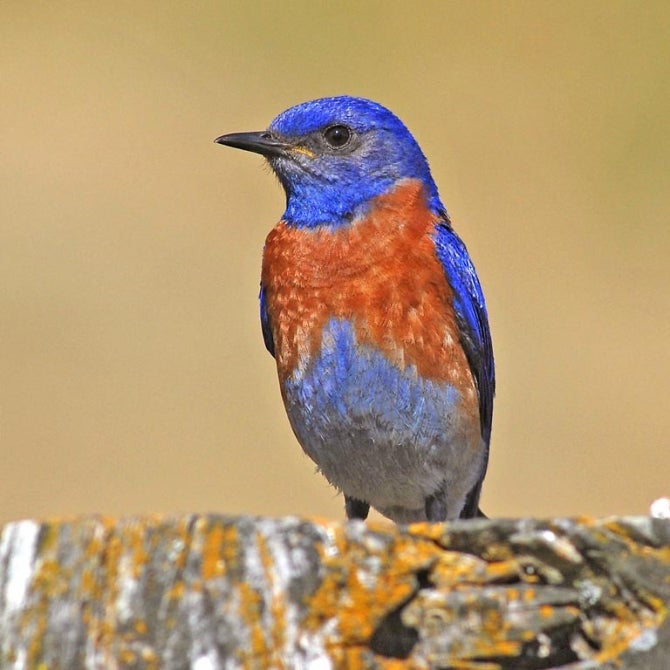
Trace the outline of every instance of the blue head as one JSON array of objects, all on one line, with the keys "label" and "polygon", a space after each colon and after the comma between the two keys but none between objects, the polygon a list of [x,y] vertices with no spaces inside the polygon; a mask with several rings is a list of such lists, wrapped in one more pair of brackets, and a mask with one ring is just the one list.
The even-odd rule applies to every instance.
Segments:
[{"label": "blue head", "polygon": [[287,199],[287,208],[283,219],[295,226],[342,225],[364,214],[371,199],[389,190],[397,181],[408,178],[420,179],[425,185],[429,208],[437,214],[446,216],[425,157],[416,141],[401,121],[390,111],[377,103],[361,98],[341,96],[319,99],[301,104],[284,111],[272,121],[267,131],[258,133],[239,133],[221,136],[216,142],[264,154],[284,187]]}]

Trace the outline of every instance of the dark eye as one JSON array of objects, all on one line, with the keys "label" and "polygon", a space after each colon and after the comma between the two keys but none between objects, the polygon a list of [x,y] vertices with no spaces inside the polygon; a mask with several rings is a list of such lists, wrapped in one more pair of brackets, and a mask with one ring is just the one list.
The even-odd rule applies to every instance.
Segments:
[{"label": "dark eye", "polygon": [[341,125],[333,125],[326,129],[323,134],[326,141],[332,148],[340,148],[346,145],[349,141],[351,137],[351,131],[347,126]]}]

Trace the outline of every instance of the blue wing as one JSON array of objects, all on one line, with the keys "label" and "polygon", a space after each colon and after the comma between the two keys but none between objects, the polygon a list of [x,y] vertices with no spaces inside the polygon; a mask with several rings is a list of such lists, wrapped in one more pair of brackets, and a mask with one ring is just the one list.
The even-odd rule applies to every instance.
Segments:
[{"label": "blue wing", "polygon": [[[481,432],[487,448],[487,458],[491,431],[495,385],[495,377],[492,344],[485,301],[479,280],[466,248],[446,220],[436,226],[435,241],[436,253],[443,267],[454,293],[454,307],[460,332],[461,343],[465,351],[478,390]],[[475,515],[481,484],[486,470],[485,466],[480,481],[469,497],[465,512],[470,508],[471,516]]]},{"label": "blue wing", "polygon": [[437,255],[443,267],[454,293],[454,306],[460,331],[461,341],[478,388],[482,436],[488,444],[490,438],[495,381],[493,353],[487,313],[483,293],[475,270],[464,244],[447,223],[441,223],[436,228],[435,242]]},{"label": "blue wing", "polygon": [[259,297],[260,307],[260,315],[263,338],[266,348],[273,357],[275,356],[275,350],[270,321],[268,313],[264,286],[261,284]]}]

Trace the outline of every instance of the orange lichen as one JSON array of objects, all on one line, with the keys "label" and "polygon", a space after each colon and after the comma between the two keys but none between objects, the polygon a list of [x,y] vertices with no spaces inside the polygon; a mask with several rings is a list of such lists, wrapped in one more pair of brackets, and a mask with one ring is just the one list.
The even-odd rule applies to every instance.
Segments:
[{"label": "orange lichen", "polygon": [[184,596],[185,590],[185,585],[182,580],[178,580],[172,584],[166,593],[166,597],[170,599],[180,599]]},{"label": "orange lichen", "polygon": [[132,651],[128,649],[122,649],[119,654],[119,659],[123,665],[130,665],[134,664],[137,660],[136,654]]},{"label": "orange lichen", "polygon": [[[431,661],[439,667],[479,670],[513,666],[513,659],[544,630],[552,643],[552,629],[568,624],[576,627],[575,653],[583,660],[615,665],[643,632],[658,629],[667,618],[668,547],[637,542],[635,534],[623,523],[590,521],[579,529],[597,547],[614,547],[614,551],[592,554],[592,561],[603,560],[603,570],[595,574],[595,564],[573,564],[585,573],[577,587],[568,570],[559,585],[529,584],[523,566],[556,571],[551,555],[533,556],[533,545],[513,558],[486,563],[480,544],[472,555],[450,550],[449,526],[412,526],[408,532],[385,524],[350,525],[321,523],[309,549],[318,552],[320,581],[315,580],[299,602],[287,591],[293,577],[276,553],[283,550],[283,531],[265,522],[250,533],[246,524],[242,547],[235,520],[205,517],[171,522],[155,518],[116,523],[103,519],[42,525],[25,607],[17,623],[25,630],[26,666],[46,670],[44,645],[55,643],[49,630],[55,607],[78,602],[77,619],[101,666],[136,665],[158,670],[162,654],[154,638],[157,629],[171,632],[182,623],[179,599],[204,592],[215,603],[216,613],[233,618],[248,646],[231,651],[241,666],[283,668],[293,640],[314,638],[336,667],[385,670],[426,669]],[[389,613],[402,606],[401,623],[418,631],[420,642],[405,660],[372,653],[369,641]],[[580,602],[565,603],[565,596],[555,590],[581,588],[593,579],[597,616]],[[157,622],[153,612],[132,605],[151,589],[161,587],[163,620]],[[499,556],[510,550],[502,537],[485,545],[490,555]],[[654,566],[653,578],[637,581],[629,566]],[[2,658],[4,664],[15,664],[18,655],[10,647]],[[198,562],[185,560],[191,551],[201,554],[200,570],[189,570]],[[169,559],[173,562],[164,581],[155,577]],[[59,564],[64,547],[76,547],[69,560]],[[552,538],[542,528],[537,541],[544,544]],[[599,574],[611,566],[616,579],[608,579]],[[431,649],[431,641],[447,631],[449,635]],[[564,530],[557,525],[553,530],[560,542]],[[565,557],[558,545],[558,567]],[[579,631],[589,644],[578,645]]]},{"label": "orange lichen", "polygon": [[495,635],[503,629],[504,623],[501,612],[497,609],[489,609],[482,615],[482,628],[491,636]]},{"label": "orange lichen", "polygon": [[286,617],[287,611],[285,594],[276,592],[278,591],[271,586],[276,578],[274,574],[275,568],[272,555],[269,549],[266,539],[263,535],[258,534],[256,538],[257,545],[262,564],[265,572],[267,582],[270,586],[268,589],[270,600],[271,626],[270,633],[273,649],[280,649],[284,645],[286,636]]},{"label": "orange lichen", "polygon": [[225,529],[220,525],[216,524],[206,530],[204,537],[202,549],[202,562],[201,575],[204,580],[212,579],[223,575],[226,567],[224,552],[229,553],[232,549],[230,544],[226,543],[227,552],[224,549],[224,540],[230,541],[236,539],[232,537],[226,537]]},{"label": "orange lichen", "polygon": [[484,562],[486,566],[486,573],[487,577],[491,582],[511,580],[511,579],[518,578],[520,573],[518,562],[509,560],[505,561],[496,561],[488,563]]},{"label": "orange lichen", "polygon": [[262,610],[263,608],[262,597],[254,588],[245,582],[241,582],[238,586],[239,602],[239,607],[238,611],[240,619],[245,623],[250,638],[251,646],[246,652],[255,657],[267,655],[271,650],[266,641],[262,619]]},{"label": "orange lichen", "polygon": [[146,534],[145,530],[135,525],[129,528],[126,537],[126,552],[129,545],[131,552],[131,563],[132,577],[136,579],[141,575],[149,559],[149,554],[146,550],[144,545]]},{"label": "orange lichen", "polygon": [[523,600],[526,602],[530,602],[532,603],[537,597],[537,593],[536,589],[530,588],[526,588],[523,593]]},{"label": "orange lichen", "polygon": [[[416,541],[406,537],[394,537],[385,526],[379,534],[386,533],[375,546],[376,551],[349,543],[348,551],[329,556],[324,554],[321,558],[326,570],[324,579],[307,603],[309,613],[304,623],[307,630],[315,630],[325,622],[334,618],[338,620],[337,637],[348,644],[361,643],[371,637],[381,618],[408,599],[417,587],[415,574],[433,562],[438,549],[433,542]],[[376,573],[370,571],[365,562],[370,559],[371,550],[382,569]],[[339,536],[338,543],[343,544],[346,540]]]},{"label": "orange lichen", "polygon": [[521,595],[519,590],[515,588],[509,587],[511,588],[506,589],[506,597],[508,601],[512,602],[517,601],[521,599]]}]

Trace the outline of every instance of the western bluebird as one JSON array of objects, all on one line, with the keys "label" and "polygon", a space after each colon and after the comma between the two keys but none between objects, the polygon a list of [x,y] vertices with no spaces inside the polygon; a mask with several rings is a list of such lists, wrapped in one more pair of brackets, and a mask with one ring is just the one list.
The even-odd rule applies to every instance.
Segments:
[{"label": "western bluebird", "polygon": [[387,109],[368,99],[345,96],[319,99],[292,107],[275,118],[266,131],[222,135],[215,142],[264,155],[286,191],[285,215],[268,235],[264,249],[260,295],[260,314],[265,345],[276,361],[282,397],[295,436],[329,482],[344,493],[347,518],[366,518],[371,505],[398,524],[479,516],[478,501],[487,465],[495,384],[493,354],[485,302],[479,280],[464,244],[455,233],[420,147],[403,123]]}]

